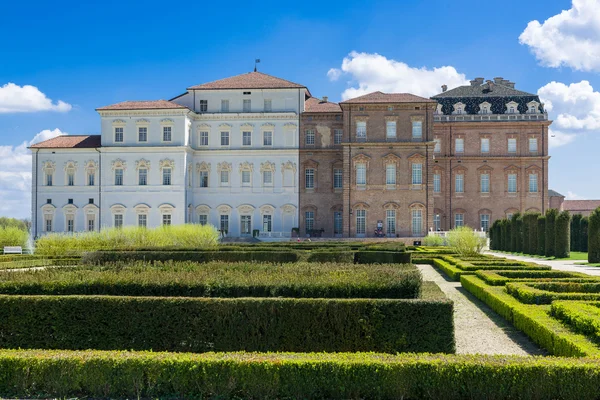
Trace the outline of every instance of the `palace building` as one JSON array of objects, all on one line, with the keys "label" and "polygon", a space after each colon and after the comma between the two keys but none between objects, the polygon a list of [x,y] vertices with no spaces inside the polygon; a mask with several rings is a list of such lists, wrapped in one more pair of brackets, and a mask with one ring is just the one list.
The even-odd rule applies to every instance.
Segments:
[{"label": "palace building", "polygon": [[477,77],[470,85],[447,90],[429,99],[410,94],[376,92],[338,103],[313,97],[307,87],[259,72],[253,72],[186,88],[185,93],[170,100],[128,101],[96,109],[101,116],[101,135],[62,136],[31,146],[33,157],[33,229],[36,236],[51,232],[77,232],[129,225],[149,226],[190,223],[211,224],[233,237],[257,235],[262,238],[289,238],[297,229],[301,236],[346,237],[372,237],[377,232],[389,237],[422,237],[430,230],[445,230],[462,225],[487,229],[493,221],[518,211],[544,211],[548,206],[548,119],[538,96],[514,89],[515,84],[499,77],[487,82]]}]

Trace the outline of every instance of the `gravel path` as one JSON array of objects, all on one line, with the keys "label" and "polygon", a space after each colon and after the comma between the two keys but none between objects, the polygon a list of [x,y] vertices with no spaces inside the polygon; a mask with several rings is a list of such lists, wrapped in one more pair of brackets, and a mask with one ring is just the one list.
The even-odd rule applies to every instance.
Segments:
[{"label": "gravel path", "polygon": [[485,252],[488,254],[503,258],[520,261],[531,262],[552,267],[552,269],[571,272],[578,272],[596,276],[600,276],[600,267],[594,267],[583,265],[576,265],[576,263],[581,263],[586,261],[584,260],[547,260],[524,256],[518,256],[509,254],[493,252]]},{"label": "gravel path", "polygon": [[486,305],[462,288],[460,282],[449,281],[439,272],[430,265],[417,265],[423,276],[423,281],[434,281],[450,300],[454,301],[454,317],[457,354],[490,354],[513,355],[540,355],[545,353],[525,335],[516,329],[509,323],[497,314]]}]

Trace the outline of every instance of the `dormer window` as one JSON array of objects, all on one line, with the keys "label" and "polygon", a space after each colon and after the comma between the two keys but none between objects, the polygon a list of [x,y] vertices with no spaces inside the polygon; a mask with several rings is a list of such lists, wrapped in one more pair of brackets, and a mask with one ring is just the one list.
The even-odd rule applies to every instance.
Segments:
[{"label": "dormer window", "polygon": [[480,114],[490,114],[491,112],[491,104],[487,102],[484,102],[479,105],[480,110],[479,111]]},{"label": "dormer window", "polygon": [[460,102],[454,105],[454,109],[453,114],[464,114],[466,109],[465,104],[464,104]]},{"label": "dormer window", "polygon": [[535,101],[530,101],[532,102],[527,103],[527,113],[531,114],[535,114],[539,113],[539,105],[541,104]]},{"label": "dormer window", "polygon": [[443,107],[442,104],[438,104],[435,111],[434,110],[434,114],[439,115],[443,114],[442,107]]},{"label": "dormer window", "polygon": [[512,101],[506,104],[506,113],[511,114],[519,113],[518,112],[518,105],[516,102]]}]

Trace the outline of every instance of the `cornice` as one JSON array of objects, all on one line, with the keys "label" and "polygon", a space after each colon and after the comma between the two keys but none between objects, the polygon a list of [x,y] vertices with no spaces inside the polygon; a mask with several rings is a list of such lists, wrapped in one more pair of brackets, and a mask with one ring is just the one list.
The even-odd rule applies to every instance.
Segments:
[{"label": "cornice", "polygon": [[191,112],[190,110],[184,109],[176,109],[172,110],[104,110],[98,111],[101,117],[126,117],[133,116],[137,117],[142,116],[184,116]]}]

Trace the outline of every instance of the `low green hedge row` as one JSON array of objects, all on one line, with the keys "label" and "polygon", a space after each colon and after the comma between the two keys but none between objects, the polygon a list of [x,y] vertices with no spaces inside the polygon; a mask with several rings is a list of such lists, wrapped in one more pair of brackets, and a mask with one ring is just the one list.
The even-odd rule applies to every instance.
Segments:
[{"label": "low green hedge row", "polygon": [[35,259],[18,260],[10,261],[6,261],[0,262],[0,270],[29,268],[48,266],[70,266],[77,265],[81,263],[81,258],[37,258]]},{"label": "low green hedge row", "polygon": [[186,261],[201,262],[219,261],[228,262],[244,262],[248,261],[282,263],[289,263],[298,261],[298,253],[291,251],[223,251],[159,251],[102,251],[90,252],[83,255],[82,262],[88,265],[97,265],[109,263],[120,262],[147,261],[146,262]]},{"label": "low green hedge row", "polygon": [[526,265],[475,265],[471,262],[464,261],[455,257],[443,255],[436,259],[434,259],[434,265],[447,274],[450,279],[458,281],[461,275],[468,274],[474,274],[478,271],[487,270],[549,270],[552,268],[548,266],[543,266],[531,263],[526,263]]},{"label": "low green hedge row", "polygon": [[354,253],[348,250],[344,251],[312,251],[306,260],[309,262],[326,262],[349,263],[353,263],[355,257]]},{"label": "low green hedge row", "polygon": [[433,265],[441,270],[451,279],[455,281],[459,281],[461,275],[466,272],[462,270],[441,259],[433,259]]},{"label": "low green hedge row", "polygon": [[551,312],[554,317],[566,323],[576,331],[591,337],[598,342],[600,342],[600,303],[573,301],[554,301],[551,306]]},{"label": "low green hedge row", "polygon": [[376,263],[383,264],[411,264],[411,253],[407,252],[385,251],[357,251],[354,255],[354,262],[358,264],[372,264]]},{"label": "low green hedge row", "polygon": [[600,350],[596,344],[585,336],[571,331],[559,321],[549,316],[550,306],[544,305],[540,306],[523,304],[509,294],[501,287],[488,285],[475,275],[463,275],[460,279],[463,287],[528,336],[536,343],[554,355],[570,357],[600,356]]},{"label": "low green hedge row", "polygon": [[241,298],[237,299],[86,296],[2,296],[0,298],[0,348],[86,349],[111,350],[144,350],[190,352],[221,351],[316,351],[339,352],[343,351],[412,352],[454,352],[453,302],[449,301],[369,299],[333,299]]},{"label": "low green hedge row", "polygon": [[[505,286],[507,293],[511,295],[522,303],[529,304],[549,304],[556,300],[600,300],[600,293],[594,291],[589,293],[584,291],[576,292],[561,292],[545,290],[551,287],[557,288],[561,285],[568,285],[563,288],[573,287],[575,291],[575,285],[588,285],[585,283],[574,283],[570,282],[560,283],[541,283],[531,282],[525,283],[513,282],[508,282]],[[599,284],[591,284],[596,286]],[[551,286],[543,286],[545,285],[553,285]]]},{"label": "low green hedge row", "polygon": [[569,359],[549,357],[408,354],[390,355],[367,353],[222,353],[188,354],[142,352],[68,351],[20,351],[2,350],[0,354],[0,395],[11,398],[102,398],[125,399],[137,398],[268,399],[406,399],[445,400],[484,399],[488,400],[523,399],[597,400],[600,396],[600,364],[598,359]]},{"label": "low green hedge row", "polygon": [[502,271],[498,270],[480,270],[475,273],[480,279],[484,280],[487,284],[497,286],[502,286],[509,282],[540,281],[541,280],[552,280],[585,282],[599,279],[582,273],[551,270],[506,270]]}]

